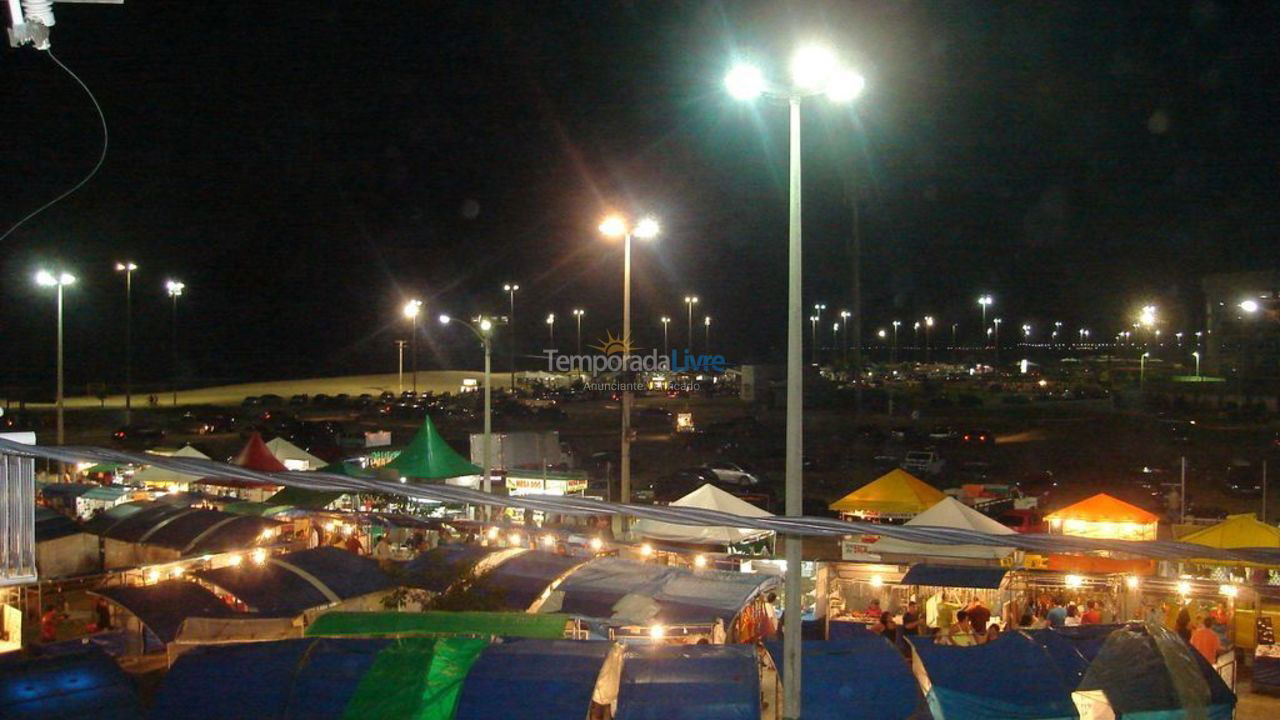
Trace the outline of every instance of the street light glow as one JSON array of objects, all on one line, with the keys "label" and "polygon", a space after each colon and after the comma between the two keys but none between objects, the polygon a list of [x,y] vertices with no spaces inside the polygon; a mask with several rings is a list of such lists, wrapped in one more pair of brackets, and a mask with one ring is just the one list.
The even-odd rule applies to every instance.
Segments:
[{"label": "street light glow", "polygon": [[451,317],[446,314],[441,314],[438,319],[442,325],[448,325],[451,321]]},{"label": "street light glow", "polygon": [[409,301],[404,305],[403,310],[404,317],[411,320],[415,318],[419,315],[423,304],[420,300],[415,299]]},{"label": "street light glow", "polygon": [[765,84],[763,75],[757,67],[743,63],[734,66],[726,76],[725,81],[726,88],[732,97],[739,100],[752,100],[756,98],[763,92]]},{"label": "street light glow", "polygon": [[627,226],[625,221],[620,215],[609,215],[601,223],[598,230],[607,237],[621,237],[627,233]]},{"label": "street light glow", "polygon": [[830,49],[819,46],[806,46],[797,51],[792,61],[791,70],[793,80],[799,88],[809,91],[815,91],[820,90],[828,86],[837,67],[837,61],[834,54]]},{"label": "street light glow", "polygon": [[130,272],[135,271],[139,268],[134,262],[117,262],[115,266],[115,270],[121,272]]},{"label": "street light glow", "polygon": [[924,318],[926,326],[931,327],[934,325],[934,318],[931,316],[927,316]]},{"label": "street light glow", "polygon": [[683,301],[688,304],[697,304],[699,300],[697,296],[686,296]]},{"label": "street light glow", "polygon": [[185,283],[173,280],[168,280],[165,285],[167,292],[170,297],[178,297],[182,295],[185,288]]},{"label": "street light glow", "polygon": [[861,94],[866,84],[865,78],[857,72],[847,69],[841,69],[832,75],[828,84],[826,94],[831,101],[837,103],[846,103],[851,102]]},{"label": "street light glow", "polygon": [[492,328],[492,322],[487,318],[482,318],[479,324],[480,330],[484,332],[489,332]]},{"label": "street light glow", "polygon": [[711,323],[711,317],[709,316],[705,316],[704,319],[704,325],[708,327]]},{"label": "street light glow", "polygon": [[1149,327],[1155,326],[1157,320],[1156,313],[1156,307],[1153,305],[1147,305],[1142,308],[1138,319],[1140,324]]},{"label": "street light glow", "polygon": [[978,298],[978,304],[984,306],[988,306],[993,304],[993,299],[991,295],[983,295]]},{"label": "street light glow", "polygon": [[633,230],[633,235],[638,238],[645,239],[651,239],[657,236],[660,230],[658,222],[653,217],[645,217],[638,222]]},{"label": "street light glow", "polygon": [[1254,313],[1258,311],[1259,305],[1254,299],[1248,299],[1239,303],[1240,309],[1247,313]]},{"label": "street light glow", "polygon": [[505,292],[511,293],[519,290],[520,286],[517,284],[504,284],[503,288]]}]

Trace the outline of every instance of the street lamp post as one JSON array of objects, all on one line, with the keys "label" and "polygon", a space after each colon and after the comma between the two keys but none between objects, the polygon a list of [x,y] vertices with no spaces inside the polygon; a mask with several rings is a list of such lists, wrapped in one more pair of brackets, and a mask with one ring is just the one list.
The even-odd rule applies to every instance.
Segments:
[{"label": "street lamp post", "polygon": [[395,340],[398,350],[398,388],[397,393],[399,394],[403,393],[403,383],[404,365],[403,360],[404,352],[404,348],[407,343],[405,340]]},{"label": "street lamp post", "polygon": [[840,313],[841,320],[843,327],[844,342],[842,346],[842,359],[846,366],[848,365],[848,353],[850,342],[848,331],[848,321],[852,314],[849,310],[842,310]]},{"label": "street lamp post", "polygon": [[1140,392],[1142,392],[1145,386],[1145,367],[1147,358],[1150,356],[1150,352],[1143,352],[1140,357]]},{"label": "street lamp post", "polygon": [[1192,355],[1195,360],[1195,374],[1197,383],[1199,383],[1201,378],[1200,361],[1201,357],[1199,351],[1193,351]]},{"label": "street lamp post", "polygon": [[711,323],[711,316],[704,316],[704,347],[705,353],[709,355],[710,353],[709,335]]},{"label": "street lamp post", "polygon": [[819,363],[819,355],[818,340],[816,330],[816,324],[821,321],[821,317],[827,306],[822,303],[814,303],[814,315],[810,318],[814,325],[813,340],[813,364],[816,365]]},{"label": "street lamp post", "polygon": [[[623,289],[623,363],[626,368],[632,348],[631,329],[631,249],[632,237],[651,240],[659,234],[659,226],[656,220],[645,216],[631,227],[622,217],[614,215],[605,219],[599,227],[600,232],[607,237],[622,237],[624,246]],[[631,494],[630,461],[631,432],[630,417],[633,398],[630,378],[624,375],[627,380],[623,386],[621,409],[620,468],[620,499],[623,504],[630,504]],[[624,529],[626,522],[624,518],[622,522]],[[698,298],[692,298],[692,302],[696,302]],[[693,305],[689,302],[690,312]],[[692,346],[690,329],[690,346]]]},{"label": "street lamp post", "polygon": [[897,320],[892,320],[892,326],[893,328],[890,363],[896,363],[897,359],[898,341],[899,329],[901,322]]},{"label": "street lamp post", "polygon": [[688,349],[691,353],[693,349],[692,340],[692,307],[699,302],[698,296],[685,296],[684,301],[687,306],[687,337]]},{"label": "street lamp post", "polygon": [[115,268],[117,272],[124,272],[126,280],[125,346],[125,425],[131,424],[132,352],[132,338],[131,327],[132,323],[131,284],[132,273],[138,269],[137,265],[130,261],[116,263]]},{"label": "street lamp post", "polygon": [[55,398],[56,408],[56,429],[57,443],[61,446],[65,441],[64,418],[64,375],[63,326],[63,288],[76,282],[76,277],[65,271],[61,271],[56,274],[41,269],[34,278],[39,286],[56,288],[56,390]]},{"label": "street lamp post", "polygon": [[[787,100],[789,107],[789,212],[788,318],[785,475],[786,487],[786,512],[788,516],[803,516],[802,425],[803,421],[802,264],[801,104],[803,99],[824,93],[834,102],[849,102],[859,95],[865,84],[862,76],[841,67],[831,50],[810,46],[802,49],[793,57],[792,69],[793,87],[768,86],[758,68],[747,65],[736,66],[726,77],[727,90],[738,99],[753,99],[766,92]],[[800,651],[801,631],[801,543],[797,537],[789,536],[786,543],[786,559],[783,673],[789,679],[784,688],[783,716],[787,720],[797,720],[801,715]]]},{"label": "street lamp post", "polygon": [[178,299],[183,293],[186,285],[181,281],[170,280],[166,282],[166,291],[172,300],[172,323],[171,342],[172,364],[172,403],[176,407],[177,401],[178,356],[177,341],[177,317]]},{"label": "street lamp post", "polygon": [[[493,322],[489,319],[481,317],[473,323],[459,320],[458,323],[466,327],[481,341],[484,352],[484,372],[483,376],[484,392],[483,400],[484,408],[482,454],[484,464],[483,489],[484,493],[491,493],[491,452],[492,448],[491,435],[491,354]],[[454,319],[443,313],[439,318],[442,325],[449,325]]]},{"label": "street lamp post", "polygon": [[664,356],[669,356],[669,342],[668,327],[671,320],[670,316],[661,316],[660,321],[663,327],[663,350]]},{"label": "street lamp post", "polygon": [[581,332],[582,322],[582,318],[585,313],[584,309],[573,309],[572,312],[576,320],[577,331],[576,338],[576,353],[581,356],[582,352],[582,345],[581,341],[582,337]]},{"label": "street lamp post", "polygon": [[549,346],[552,350],[555,347],[554,334],[555,314],[552,312],[547,315],[545,322],[548,327],[549,337]]},{"label": "street lamp post", "polygon": [[1002,320],[1001,318],[994,318],[993,323],[993,327],[994,333],[993,338],[994,358],[997,363],[999,362],[1000,342],[1000,338],[999,333]]},{"label": "street lamp post", "polygon": [[930,337],[931,329],[934,324],[934,318],[931,316],[925,316],[925,359],[926,363],[929,363],[931,354]]},{"label": "street lamp post", "polygon": [[815,314],[808,317],[811,324],[811,363],[817,365],[818,361],[817,352],[817,324],[819,320],[819,316]]},{"label": "street lamp post", "polygon": [[912,356],[914,361],[918,362],[920,358],[919,352],[920,348],[919,333],[921,325],[920,321],[915,321],[913,325],[913,343]]},{"label": "street lamp post", "polygon": [[421,312],[423,305],[422,301],[417,299],[411,299],[404,305],[402,310],[405,317],[411,321],[411,337],[410,341],[411,353],[412,390],[416,396],[418,388],[417,383],[418,360],[417,345],[418,330],[417,332],[418,317]]},{"label": "street lamp post", "polygon": [[516,331],[514,309],[514,295],[520,288],[519,284],[508,283],[503,286],[504,291],[509,295],[509,306],[508,323],[509,333],[510,391],[514,393],[516,386],[516,382],[515,378],[516,370],[515,361],[517,337]]},{"label": "street lamp post", "polygon": [[988,294],[983,294],[978,299],[978,304],[980,305],[982,318],[982,327],[986,328],[986,317],[987,309],[993,302],[993,297]]},{"label": "street lamp post", "polygon": [[953,357],[959,353],[957,340],[958,328],[958,323],[952,323],[951,327],[952,333],[952,349]]}]

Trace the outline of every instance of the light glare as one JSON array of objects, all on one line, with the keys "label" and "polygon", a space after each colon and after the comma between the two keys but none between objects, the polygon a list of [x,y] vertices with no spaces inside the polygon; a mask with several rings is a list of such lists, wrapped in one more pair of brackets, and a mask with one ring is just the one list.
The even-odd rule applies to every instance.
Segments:
[{"label": "light glare", "polygon": [[1241,302],[1239,306],[1242,310],[1248,313],[1255,313],[1259,308],[1259,304],[1254,300],[1248,299]]},{"label": "light glare", "polygon": [[850,102],[859,97],[866,85],[865,78],[858,73],[846,68],[835,73],[828,84],[827,95],[830,100],[837,103],[845,103]]},{"label": "light glare", "polygon": [[732,68],[725,78],[725,86],[731,97],[740,100],[751,100],[757,98],[764,90],[764,79],[760,70],[754,66],[747,64],[738,64]]},{"label": "light glare", "polygon": [[657,236],[660,230],[658,222],[654,219],[650,217],[645,217],[639,221],[633,231],[634,236],[643,239],[651,239]]},{"label": "light glare", "polygon": [[615,215],[610,215],[603,220],[599,226],[599,230],[605,237],[622,237],[627,231],[627,226],[625,221],[621,216]]},{"label": "light glare", "polygon": [[827,48],[818,46],[809,46],[800,49],[793,58],[791,69],[793,79],[797,86],[803,90],[814,91],[822,89],[827,86],[837,66],[836,58],[833,52]]}]

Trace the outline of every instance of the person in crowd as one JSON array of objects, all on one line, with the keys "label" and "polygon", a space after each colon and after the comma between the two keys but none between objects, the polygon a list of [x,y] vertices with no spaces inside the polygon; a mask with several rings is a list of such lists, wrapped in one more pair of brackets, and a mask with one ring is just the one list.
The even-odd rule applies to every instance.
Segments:
[{"label": "person in crowd", "polygon": [[1190,643],[1211,665],[1215,663],[1221,650],[1221,642],[1219,636],[1213,629],[1213,620],[1212,616],[1206,616],[1202,625],[1195,630],[1190,636]]},{"label": "person in crowd", "polygon": [[1086,604],[1086,610],[1081,614],[1080,624],[1084,625],[1097,624],[1102,624],[1102,614],[1099,608],[1096,600],[1089,599]]},{"label": "person in crowd", "polygon": [[364,551],[364,548],[357,534],[353,533],[347,537],[345,544],[345,548],[350,552],[356,555],[363,555]]},{"label": "person in crowd", "polygon": [[974,597],[966,609],[971,625],[975,630],[980,629],[985,630],[987,624],[990,620],[991,616],[990,610],[984,606],[980,598]]},{"label": "person in crowd", "polygon": [[877,622],[869,627],[871,631],[881,635],[887,639],[892,644],[897,644],[899,628],[895,622],[892,613],[886,611],[881,613]]},{"label": "person in crowd", "polygon": [[1216,626],[1225,627],[1229,626],[1231,622],[1231,612],[1223,603],[1219,602],[1215,606],[1210,615],[1213,621]]},{"label": "person in crowd", "polygon": [[319,547],[323,545],[323,538],[322,531],[317,523],[311,523],[307,536],[307,548],[311,549]]},{"label": "person in crowd", "polygon": [[1001,632],[999,625],[996,623],[990,623],[987,628],[985,640],[986,643],[990,643],[998,639]]},{"label": "person in crowd", "polygon": [[917,636],[921,634],[921,621],[917,602],[914,600],[910,600],[903,615],[903,620],[901,628],[901,635]]},{"label": "person in crowd", "polygon": [[727,639],[727,634],[724,623],[722,618],[716,617],[713,623],[710,633],[710,640],[711,644],[722,645],[726,643]]},{"label": "person in crowd", "polygon": [[883,611],[880,606],[880,602],[878,598],[874,598],[870,600],[865,611],[868,616],[875,617],[879,617]]},{"label": "person in crowd", "polygon": [[973,646],[977,644],[966,610],[959,610],[955,615],[955,622],[940,633],[936,641],[940,644],[959,646]]},{"label": "person in crowd", "polygon": [[1052,602],[1052,607],[1044,614],[1050,628],[1059,628],[1064,626],[1067,616],[1067,610],[1064,605],[1064,601],[1061,596],[1055,596]]},{"label": "person in crowd", "polygon": [[66,614],[58,610],[55,605],[50,604],[45,606],[45,611],[41,617],[41,642],[50,643],[57,641],[57,630],[60,623],[67,618]]},{"label": "person in crowd", "polygon": [[1075,627],[1081,625],[1081,620],[1078,607],[1075,603],[1070,603],[1066,609],[1066,616],[1064,620],[1064,626],[1069,627]]},{"label": "person in crowd", "polygon": [[99,596],[95,602],[94,607],[96,622],[97,631],[104,631],[112,629],[110,609],[109,603],[106,598]]},{"label": "person in crowd", "polygon": [[391,560],[393,552],[391,545],[385,534],[379,536],[375,543],[371,554],[373,558],[381,562]]},{"label": "person in crowd", "polygon": [[954,624],[956,613],[960,608],[951,595],[943,595],[942,599],[937,604],[936,610],[937,614],[936,617],[937,627],[944,630]]},{"label": "person in crowd", "polygon": [[1175,631],[1184,641],[1189,643],[1191,638],[1191,617],[1188,608],[1184,606],[1178,612],[1175,623]]},{"label": "person in crowd", "polygon": [[1021,629],[1037,629],[1035,626],[1036,620],[1032,614],[1028,613],[1024,613],[1017,621],[1017,627]]}]

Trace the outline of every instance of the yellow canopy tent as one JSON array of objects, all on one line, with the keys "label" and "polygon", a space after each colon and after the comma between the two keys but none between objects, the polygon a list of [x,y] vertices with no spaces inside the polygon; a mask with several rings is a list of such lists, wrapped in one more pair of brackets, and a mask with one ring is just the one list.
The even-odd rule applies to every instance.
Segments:
[{"label": "yellow canopy tent", "polygon": [[[1250,548],[1280,548],[1280,529],[1259,521],[1253,513],[1230,515],[1222,522],[1193,532],[1180,538],[1181,541],[1219,549]],[[1220,561],[1196,560],[1204,564],[1224,564]],[[1253,565],[1250,563],[1233,563],[1231,565]]]},{"label": "yellow canopy tent", "polygon": [[912,517],[928,509],[946,497],[942,492],[901,469],[895,469],[833,503],[830,508],[841,513],[861,517],[893,517],[897,518]]}]

